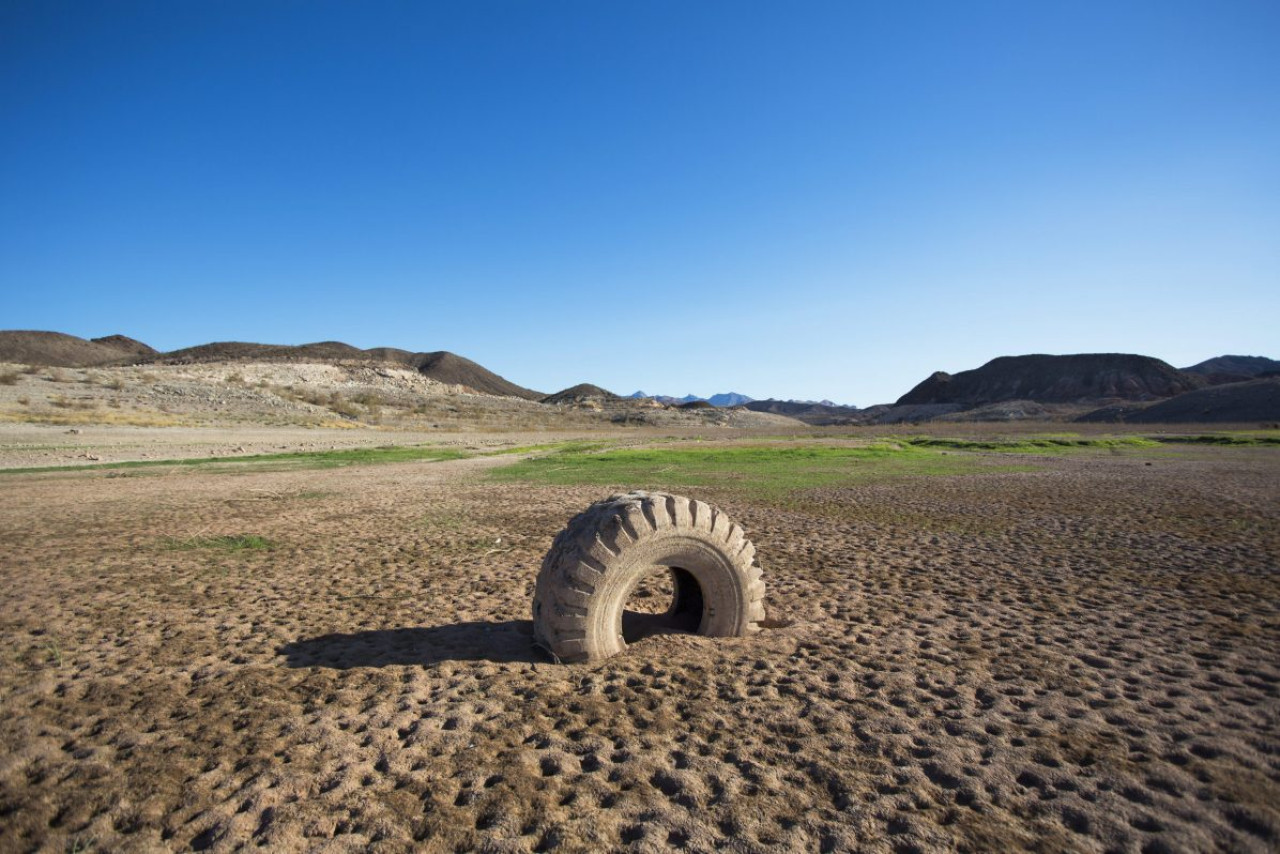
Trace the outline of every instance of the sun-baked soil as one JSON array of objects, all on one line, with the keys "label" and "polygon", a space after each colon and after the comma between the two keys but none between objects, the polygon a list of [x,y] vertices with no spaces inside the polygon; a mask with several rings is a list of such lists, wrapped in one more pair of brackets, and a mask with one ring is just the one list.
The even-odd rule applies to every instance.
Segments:
[{"label": "sun-baked soil", "polygon": [[[129,462],[151,462],[182,459],[228,458],[288,453],[310,453],[398,446],[429,446],[480,452],[508,449],[531,443],[543,444],[588,439],[597,434],[582,430],[551,430],[531,435],[510,432],[383,430],[371,428],[327,429],[291,427],[260,427],[231,430],[201,427],[114,427],[93,424],[73,428],[57,425],[0,423],[0,469],[60,467]],[[626,433],[608,436],[611,442],[637,442],[635,437]]]},{"label": "sun-baked soil", "polygon": [[[1004,851],[1275,851],[1280,840],[1280,450],[1209,448],[1144,454],[1028,458],[1035,471],[900,480],[817,492],[799,509],[778,509],[730,494],[703,493],[748,529],[766,573],[771,629],[749,639],[716,640],[683,634],[647,638],[599,666],[562,666],[544,660],[530,645],[529,597],[541,557],[566,519],[609,490],[486,482],[485,470],[506,458],[284,472],[133,471],[3,476],[0,498],[0,641],[0,850],[545,851]],[[230,551],[212,537],[249,534],[274,546]]]}]

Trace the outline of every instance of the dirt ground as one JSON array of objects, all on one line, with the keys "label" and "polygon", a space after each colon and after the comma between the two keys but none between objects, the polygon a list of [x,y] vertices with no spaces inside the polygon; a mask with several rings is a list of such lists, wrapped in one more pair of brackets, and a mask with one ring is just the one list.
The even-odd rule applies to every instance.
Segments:
[{"label": "dirt ground", "polygon": [[[450,449],[481,451],[511,448],[523,444],[562,442],[591,438],[593,432],[565,430],[527,433],[464,431],[428,432],[409,430],[385,430],[368,427],[329,429],[294,427],[263,427],[230,429],[215,427],[157,427],[86,425],[78,428],[60,425],[0,423],[0,468],[60,467],[106,463],[203,458],[230,458],[263,454],[302,453],[427,444]],[[612,442],[629,436],[621,431],[609,437]]]},{"label": "dirt ground", "polygon": [[[529,599],[542,555],[567,519],[610,490],[487,482],[486,471],[509,457],[297,471],[130,470],[3,476],[0,494],[0,639],[0,850],[545,851],[1276,851],[1280,841],[1280,449],[1206,448],[1154,454],[1091,454],[1030,458],[1034,471],[912,478],[813,492],[791,510],[703,491],[749,531],[764,569],[773,628],[749,639],[652,636],[598,666],[546,662],[530,645]],[[260,536],[259,548],[216,547],[216,536]]]}]

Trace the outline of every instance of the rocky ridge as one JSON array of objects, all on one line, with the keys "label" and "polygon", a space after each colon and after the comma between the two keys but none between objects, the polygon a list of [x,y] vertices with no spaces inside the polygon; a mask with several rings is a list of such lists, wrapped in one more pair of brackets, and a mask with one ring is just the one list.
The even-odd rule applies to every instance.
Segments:
[{"label": "rocky ridge", "polygon": [[1115,405],[1104,407],[1080,417],[1081,422],[1139,423],[1143,424],[1280,422],[1280,377],[1269,377],[1239,382],[1216,385],[1200,389],[1148,405]]},{"label": "rocky ridge", "polygon": [[952,375],[938,371],[897,400],[897,405],[918,404],[957,404],[969,408],[1010,400],[1028,400],[1040,403],[1076,403],[1109,399],[1148,400],[1169,397],[1203,386],[1203,379],[1179,371],[1161,360],[1146,356],[1111,353],[1107,354],[1031,355],[996,358],[979,368]]},{"label": "rocky ridge", "polygon": [[1212,385],[1245,381],[1269,374],[1280,373],[1280,361],[1264,357],[1232,355],[1225,355],[1203,361],[1195,365],[1181,369],[1185,372],[1204,376]]}]

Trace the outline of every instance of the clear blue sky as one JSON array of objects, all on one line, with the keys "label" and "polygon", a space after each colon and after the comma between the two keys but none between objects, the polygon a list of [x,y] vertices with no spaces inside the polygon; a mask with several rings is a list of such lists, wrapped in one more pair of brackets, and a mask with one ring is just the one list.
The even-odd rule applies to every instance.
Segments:
[{"label": "clear blue sky", "polygon": [[1151,354],[1181,366],[1227,352],[1280,357],[1280,4],[1274,0],[994,2],[396,2],[72,2],[7,0],[0,20],[0,328],[49,329],[90,337],[123,332],[164,350],[222,339],[294,344],[319,340],[458,352],[521,384],[549,391],[587,380],[614,390],[835,399],[862,405],[894,399],[936,368],[958,372],[1003,354],[1117,351]]}]

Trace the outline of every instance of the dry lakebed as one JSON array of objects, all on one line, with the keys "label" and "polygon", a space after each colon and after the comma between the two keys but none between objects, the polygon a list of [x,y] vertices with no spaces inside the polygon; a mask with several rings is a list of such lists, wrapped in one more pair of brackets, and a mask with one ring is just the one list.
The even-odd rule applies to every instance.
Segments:
[{"label": "dry lakebed", "polygon": [[[0,479],[0,638],[0,850],[7,851],[870,851],[1266,852],[1280,849],[1280,446],[1097,442],[1063,448],[828,435],[782,439],[634,435],[479,438],[427,446],[423,437],[363,447],[343,433],[332,447],[261,430],[137,454],[128,433],[106,429],[80,452],[10,441]],[[746,529],[765,574],[767,628],[743,639],[672,633],[636,638],[621,655],[590,665],[557,664],[533,646],[529,605],[542,557],[567,520],[598,498],[636,488],[662,489],[716,504]],[[665,607],[660,572],[633,597],[636,611]],[[60,442],[95,438],[49,428]],[[38,464],[89,466],[38,472]]]}]

